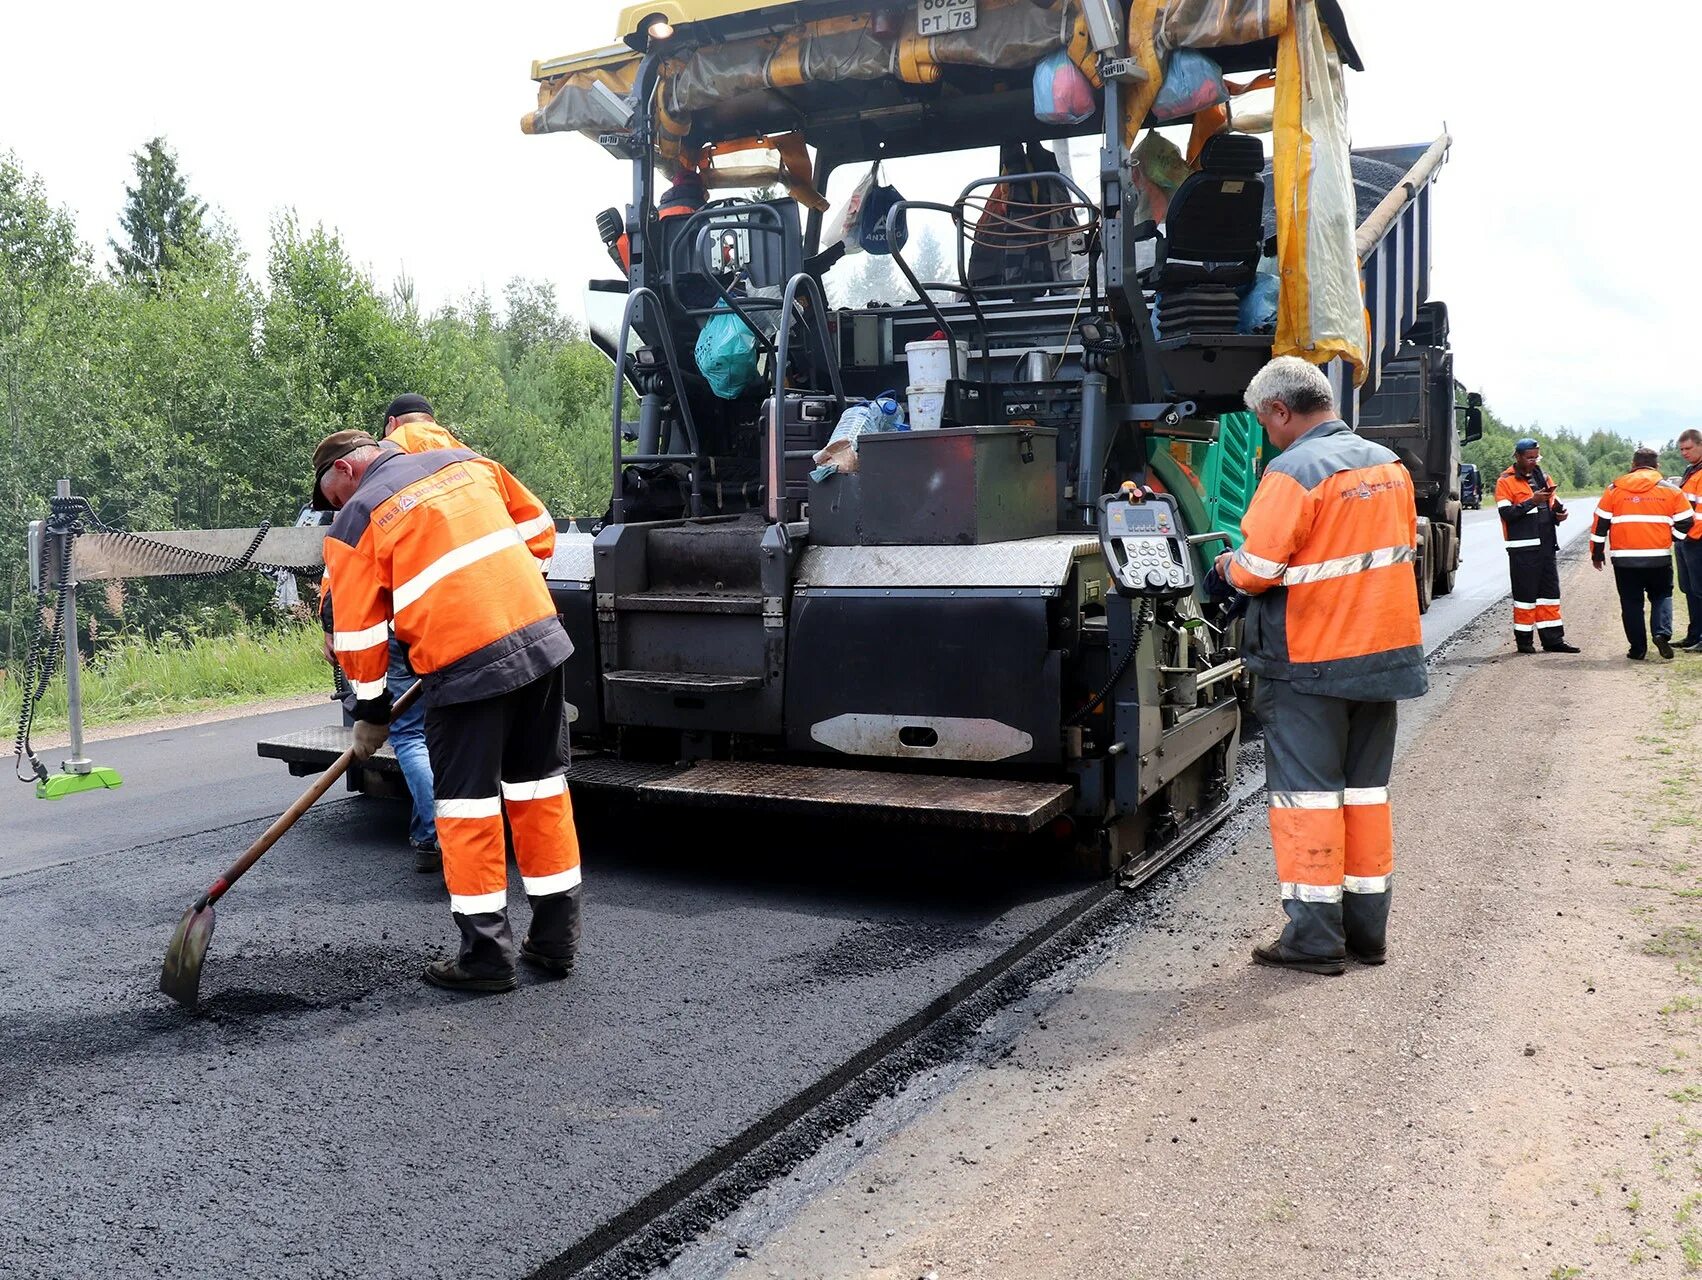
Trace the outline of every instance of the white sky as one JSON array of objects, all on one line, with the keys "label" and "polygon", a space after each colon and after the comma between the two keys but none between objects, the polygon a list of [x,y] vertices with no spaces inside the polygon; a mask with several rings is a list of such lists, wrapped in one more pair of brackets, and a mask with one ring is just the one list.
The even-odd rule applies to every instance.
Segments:
[{"label": "white sky", "polygon": [[[165,1],[150,8],[89,0],[76,4],[19,4],[7,18],[6,69],[0,77],[0,146],[45,179],[51,199],[76,211],[84,237],[105,251],[131,170],[130,153],[159,133],[177,149],[194,190],[223,213],[262,270],[270,219],[283,207],[340,229],[353,254],[384,283],[404,269],[429,307],[519,275],[551,280],[574,307],[584,279],[609,273],[592,221],[599,208],[623,203],[628,171],[578,136],[523,137],[517,121],[534,103],[531,60],[609,43],[618,0],[430,5],[353,0],[238,5]],[[1458,374],[1512,423],[1619,429],[1660,441],[1701,420],[1688,360],[1678,355],[1702,308],[1695,108],[1680,55],[1702,41],[1702,6],[1690,0],[1646,0],[1619,8],[1652,35],[1645,45],[1618,32],[1600,5],[1571,0],[1536,6],[1504,0],[1345,0],[1367,71],[1347,81],[1356,144],[1428,141],[1445,122],[1457,141],[1437,194],[1434,294],[1450,303]],[[1592,48],[1613,85],[1587,84]],[[913,198],[956,194],[908,189]]]}]

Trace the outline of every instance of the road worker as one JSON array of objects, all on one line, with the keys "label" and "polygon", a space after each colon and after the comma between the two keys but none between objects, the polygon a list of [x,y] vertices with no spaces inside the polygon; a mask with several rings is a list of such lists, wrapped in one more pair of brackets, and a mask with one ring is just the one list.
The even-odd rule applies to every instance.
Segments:
[{"label": "road worker", "polygon": [[467,447],[436,421],[434,408],[424,396],[410,393],[394,398],[384,411],[383,437],[409,453],[420,453],[432,449],[463,449]]},{"label": "road worker", "polygon": [[[417,702],[391,721],[389,739],[411,799],[409,843],[415,857],[415,869],[424,874],[440,870],[441,858],[435,827],[435,798],[424,724],[425,706]],[[384,411],[382,436],[410,454],[439,448],[460,449],[465,446],[436,422],[432,405],[420,394],[407,394],[394,398]],[[387,681],[392,704],[418,680],[409,662],[406,647],[391,635]],[[335,667],[338,661],[333,648],[328,574],[321,582],[321,617],[325,627],[325,657]]]},{"label": "road worker", "polygon": [[1568,517],[1568,511],[1556,496],[1554,485],[1542,470],[1539,443],[1533,438],[1518,439],[1513,462],[1502,474],[1496,486],[1496,502],[1509,560],[1515,640],[1519,653],[1534,653],[1538,637],[1545,652],[1579,653],[1580,649],[1565,642],[1559,595],[1557,525]]},{"label": "road worker", "polygon": [[[1658,451],[1643,446],[1633,453],[1632,470],[1609,484],[1596,508],[1591,540],[1591,559],[1598,572],[1612,559],[1630,660],[1644,660],[1650,635],[1663,658],[1672,658],[1672,545],[1686,539],[1697,522],[1688,499],[1679,489],[1662,483]],[[1648,627],[1645,631],[1644,598],[1649,602]]]},{"label": "road worker", "polygon": [[314,451],[314,505],[339,511],[324,546],[334,592],[334,646],[355,692],[355,758],[366,759],[385,742],[390,709],[387,651],[391,626],[425,686],[426,728],[436,796],[435,815],[451,909],[461,937],[458,955],[428,965],[425,980],[442,987],[473,992],[507,991],[517,985],[507,905],[504,820],[506,814],[533,919],[519,956],[552,975],[565,976],[573,967],[580,927],[580,858],[566,783],[564,690],[561,666],[572,652],[541,576],[556,540],[552,518],[536,498],[500,465],[463,448],[410,454],[356,430],[326,436]]},{"label": "road worker", "polygon": [[1312,364],[1286,355],[1268,363],[1245,392],[1245,402],[1282,453],[1268,466],[1242,522],[1243,546],[1219,558],[1216,571],[1251,600],[1244,626],[1243,656],[1256,678],[1253,702],[1265,729],[1270,826],[1287,925],[1277,941],[1254,949],[1255,963],[1316,973],[1341,974],[1348,958],[1371,965],[1384,963],[1393,866],[1393,833],[1388,791],[1396,729],[1396,702],[1425,694],[1428,687],[1414,579],[1418,523],[1411,477],[1392,452],[1357,435],[1339,419],[1328,379]]},{"label": "road worker", "polygon": [[1680,478],[1680,490],[1690,505],[1693,523],[1690,533],[1683,541],[1675,543],[1678,586],[1686,599],[1688,618],[1687,629],[1677,646],[1689,652],[1702,653],[1702,431],[1692,428],[1680,433],[1677,446],[1687,467]]}]

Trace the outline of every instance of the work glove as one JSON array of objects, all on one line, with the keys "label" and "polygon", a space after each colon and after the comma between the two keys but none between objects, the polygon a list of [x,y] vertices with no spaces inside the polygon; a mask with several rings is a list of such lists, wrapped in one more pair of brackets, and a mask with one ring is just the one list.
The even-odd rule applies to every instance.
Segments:
[{"label": "work glove", "polygon": [[389,725],[356,720],[353,729],[353,760],[357,763],[365,762],[383,746],[389,737]]}]

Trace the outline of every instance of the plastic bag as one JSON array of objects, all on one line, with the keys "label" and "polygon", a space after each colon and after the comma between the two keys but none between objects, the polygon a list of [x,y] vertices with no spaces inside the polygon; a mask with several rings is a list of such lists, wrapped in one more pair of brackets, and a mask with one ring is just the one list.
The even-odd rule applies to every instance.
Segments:
[{"label": "plastic bag", "polygon": [[879,161],[871,169],[868,181],[874,184],[867,191],[858,214],[858,244],[862,250],[872,255],[889,255],[896,250],[902,250],[907,240],[906,219],[900,215],[892,229],[892,243],[889,243],[888,214],[903,198],[895,188],[879,183]]},{"label": "plastic bag", "polygon": [[1168,59],[1162,84],[1152,109],[1153,117],[1162,121],[1190,116],[1201,110],[1225,102],[1228,96],[1220,66],[1207,55],[1191,49],[1177,49]]},{"label": "plastic bag", "polygon": [[1271,333],[1275,330],[1280,287],[1277,275],[1260,272],[1240,293],[1237,334]]},{"label": "plastic bag", "polygon": [[723,302],[717,302],[716,312],[706,323],[697,340],[695,351],[698,367],[716,396],[725,400],[737,399],[758,377],[756,334]]},{"label": "plastic bag", "polygon": [[876,182],[876,165],[860,180],[843,206],[829,233],[822,239],[824,248],[843,242],[846,255],[863,252],[860,242],[861,218],[864,205]]},{"label": "plastic bag", "polygon": [[1091,83],[1065,51],[1060,50],[1041,60],[1034,68],[1033,85],[1034,114],[1040,122],[1057,125],[1077,125],[1085,122],[1093,116],[1098,106]]}]

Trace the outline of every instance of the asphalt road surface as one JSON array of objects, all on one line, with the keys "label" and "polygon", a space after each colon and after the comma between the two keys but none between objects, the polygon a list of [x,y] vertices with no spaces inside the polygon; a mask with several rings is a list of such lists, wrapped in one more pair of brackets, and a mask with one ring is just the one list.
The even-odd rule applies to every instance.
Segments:
[{"label": "asphalt road surface", "polygon": [[[122,791],[37,803],[21,785],[0,795],[0,901],[8,927],[0,965],[0,1273],[9,1276],[524,1276],[615,1234],[622,1214],[692,1177],[861,1050],[893,1036],[1024,936],[1097,890],[914,838],[813,831],[758,820],[738,827],[670,814],[608,813],[586,833],[586,939],[579,971],[565,983],[528,979],[512,997],[459,999],[418,983],[419,965],[449,944],[451,927],[440,879],[412,873],[400,804],[344,798],[315,809],[221,904],[198,1017],[183,1013],[154,990],[163,949],[179,913],[304,785],[252,751],[257,738],[330,718],[311,708],[100,743],[92,753],[126,773]],[[1426,617],[1429,648],[1506,591],[1494,512],[1469,513],[1460,588]]]}]

